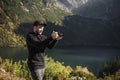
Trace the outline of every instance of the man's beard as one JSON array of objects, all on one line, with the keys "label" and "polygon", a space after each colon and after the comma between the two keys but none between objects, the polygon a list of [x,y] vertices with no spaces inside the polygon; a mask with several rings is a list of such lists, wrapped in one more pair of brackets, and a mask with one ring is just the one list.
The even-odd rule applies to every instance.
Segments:
[{"label": "man's beard", "polygon": [[35,32],[39,35],[42,35],[43,31],[37,31]]}]

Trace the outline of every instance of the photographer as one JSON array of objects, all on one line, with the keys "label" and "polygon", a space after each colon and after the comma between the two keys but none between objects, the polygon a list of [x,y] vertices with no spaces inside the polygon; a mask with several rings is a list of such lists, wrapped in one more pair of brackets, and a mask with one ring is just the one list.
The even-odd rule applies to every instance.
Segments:
[{"label": "photographer", "polygon": [[29,54],[28,57],[28,66],[32,76],[33,80],[43,80],[45,65],[45,61],[44,59],[45,55],[44,50],[45,52],[46,47],[50,49],[52,49],[57,41],[63,38],[61,37],[63,36],[59,36],[58,32],[54,31],[52,32],[50,37],[46,37],[46,36],[42,34],[44,29],[44,26],[46,26],[46,24],[42,22],[38,21],[35,21],[33,24],[33,32],[29,32],[27,36],[26,37],[26,41]]}]

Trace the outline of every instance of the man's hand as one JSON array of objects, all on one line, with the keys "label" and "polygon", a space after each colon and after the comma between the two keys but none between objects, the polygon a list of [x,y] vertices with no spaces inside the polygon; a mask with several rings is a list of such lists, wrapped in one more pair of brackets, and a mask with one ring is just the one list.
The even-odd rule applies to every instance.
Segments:
[{"label": "man's hand", "polygon": [[51,36],[53,39],[57,39],[58,35],[59,37],[58,32],[53,31],[51,35]]},{"label": "man's hand", "polygon": [[63,37],[59,36],[55,39],[58,40],[63,39],[61,38]]},{"label": "man's hand", "polygon": [[53,31],[51,35],[54,40],[58,40],[62,39],[62,36],[60,36],[59,37],[58,32]]}]

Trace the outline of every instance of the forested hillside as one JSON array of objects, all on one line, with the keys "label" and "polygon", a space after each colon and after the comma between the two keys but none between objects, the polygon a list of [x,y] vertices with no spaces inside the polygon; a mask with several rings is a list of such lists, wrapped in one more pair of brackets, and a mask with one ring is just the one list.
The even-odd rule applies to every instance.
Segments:
[{"label": "forested hillside", "polygon": [[42,0],[30,0],[32,1],[26,0],[1,0],[0,3],[0,45],[1,47],[8,46],[23,46],[25,45],[25,41],[24,37],[27,33],[28,31],[32,30],[32,25],[33,21],[38,20],[46,21],[51,24],[58,25],[62,25],[62,20],[65,18],[63,17],[69,14],[64,11],[63,11],[58,8],[53,6],[52,4],[48,6],[44,3],[43,2]]}]

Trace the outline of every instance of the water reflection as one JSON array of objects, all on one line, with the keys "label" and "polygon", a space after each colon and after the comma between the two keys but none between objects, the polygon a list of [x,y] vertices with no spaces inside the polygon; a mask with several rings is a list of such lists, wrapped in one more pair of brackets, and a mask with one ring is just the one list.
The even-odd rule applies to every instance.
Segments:
[{"label": "water reflection", "polygon": [[3,58],[13,59],[15,61],[26,59],[28,54],[26,53],[28,53],[26,48],[0,48],[0,56]]}]

